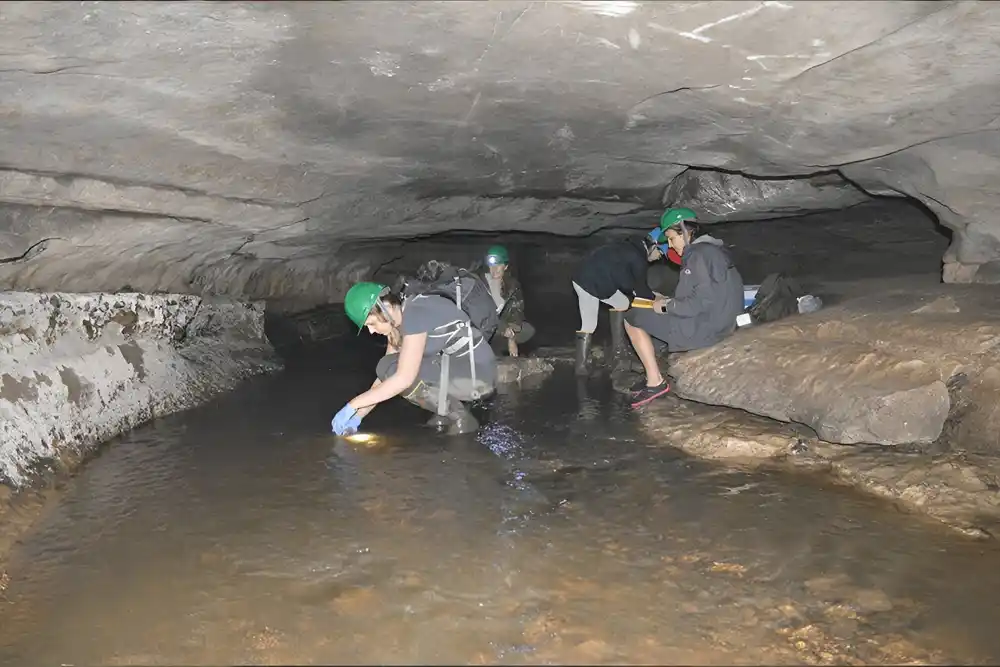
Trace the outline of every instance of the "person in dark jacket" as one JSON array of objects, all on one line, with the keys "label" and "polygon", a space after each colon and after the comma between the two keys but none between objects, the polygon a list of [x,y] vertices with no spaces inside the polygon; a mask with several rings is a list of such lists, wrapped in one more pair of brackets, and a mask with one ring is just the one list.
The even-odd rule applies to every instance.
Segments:
[{"label": "person in dark jacket", "polygon": [[673,298],[656,298],[650,308],[633,308],[625,317],[625,329],[645,370],[645,380],[633,387],[631,406],[639,407],[669,392],[669,385],[658,367],[652,337],[666,343],[670,352],[688,351],[712,346],[730,335],[736,329],[736,319],[743,309],[743,281],[722,241],[701,232],[696,222],[683,219],[665,229],[665,236],[670,249],[668,256],[681,265],[680,276]]},{"label": "person in dark jacket", "polygon": [[505,351],[512,357],[519,356],[519,346],[527,342],[534,336],[535,330],[531,324],[525,321],[524,297],[520,283],[510,268],[510,260],[508,250],[503,245],[493,245],[486,251],[486,268],[479,271],[488,287],[497,309],[499,323],[490,343],[496,355],[500,355]]},{"label": "person in dark jacket", "polygon": [[591,339],[597,325],[599,305],[602,301],[611,307],[612,348],[618,349],[615,339],[623,330],[623,319],[634,297],[652,301],[655,297],[647,282],[648,264],[663,258],[668,248],[662,242],[661,230],[657,228],[643,237],[627,239],[598,248],[584,259],[573,277],[573,286],[578,298],[581,324],[577,333],[575,366],[577,375],[587,375],[589,371],[589,359]]}]

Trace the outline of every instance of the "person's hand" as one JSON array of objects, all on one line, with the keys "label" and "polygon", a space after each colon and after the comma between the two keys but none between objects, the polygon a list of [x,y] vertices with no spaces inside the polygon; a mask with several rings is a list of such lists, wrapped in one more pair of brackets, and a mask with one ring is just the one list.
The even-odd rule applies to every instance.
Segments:
[{"label": "person's hand", "polygon": [[356,432],[360,427],[362,417],[358,415],[356,410],[348,403],[338,411],[332,420],[331,424],[332,432],[337,435],[349,435]]},{"label": "person's hand", "polygon": [[505,338],[512,339],[516,336],[516,334],[513,329],[508,327],[504,332],[503,334]]},{"label": "person's hand", "polygon": [[514,358],[518,357],[518,353],[519,353],[517,344],[514,338],[512,337],[508,339],[508,352],[511,357]]}]

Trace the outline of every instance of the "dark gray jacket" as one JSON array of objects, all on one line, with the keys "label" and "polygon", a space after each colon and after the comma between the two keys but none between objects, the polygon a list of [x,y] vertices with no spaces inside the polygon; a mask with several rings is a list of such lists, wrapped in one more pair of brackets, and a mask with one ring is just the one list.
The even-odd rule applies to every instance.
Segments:
[{"label": "dark gray jacket", "polygon": [[729,252],[720,240],[705,234],[694,240],[683,252],[680,276],[674,296],[669,302],[666,311],[671,317],[671,338],[668,342],[671,351],[683,351],[708,347],[721,341],[735,330],[737,317],[743,310],[743,279],[734,265]]}]

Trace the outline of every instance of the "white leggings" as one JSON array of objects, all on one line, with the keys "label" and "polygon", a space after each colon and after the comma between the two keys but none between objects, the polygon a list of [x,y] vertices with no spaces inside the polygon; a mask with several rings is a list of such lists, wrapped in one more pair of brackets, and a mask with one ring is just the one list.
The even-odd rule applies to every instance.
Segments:
[{"label": "white leggings", "polygon": [[617,310],[626,310],[630,305],[630,299],[620,291],[616,291],[612,296],[606,299],[599,299],[584,290],[577,283],[573,282],[573,286],[578,296],[581,324],[579,331],[592,334],[596,330],[598,317],[599,303],[603,302]]}]

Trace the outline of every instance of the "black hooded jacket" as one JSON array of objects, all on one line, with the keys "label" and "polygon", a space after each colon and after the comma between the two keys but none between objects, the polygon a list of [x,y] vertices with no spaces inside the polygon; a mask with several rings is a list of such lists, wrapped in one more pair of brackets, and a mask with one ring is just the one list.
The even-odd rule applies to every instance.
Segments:
[{"label": "black hooded jacket", "polygon": [[598,248],[589,254],[577,268],[573,281],[589,294],[600,299],[610,298],[616,291],[620,291],[631,300],[634,296],[653,300],[654,295],[648,284],[647,275],[649,266],[646,249],[640,239],[626,239]]}]

